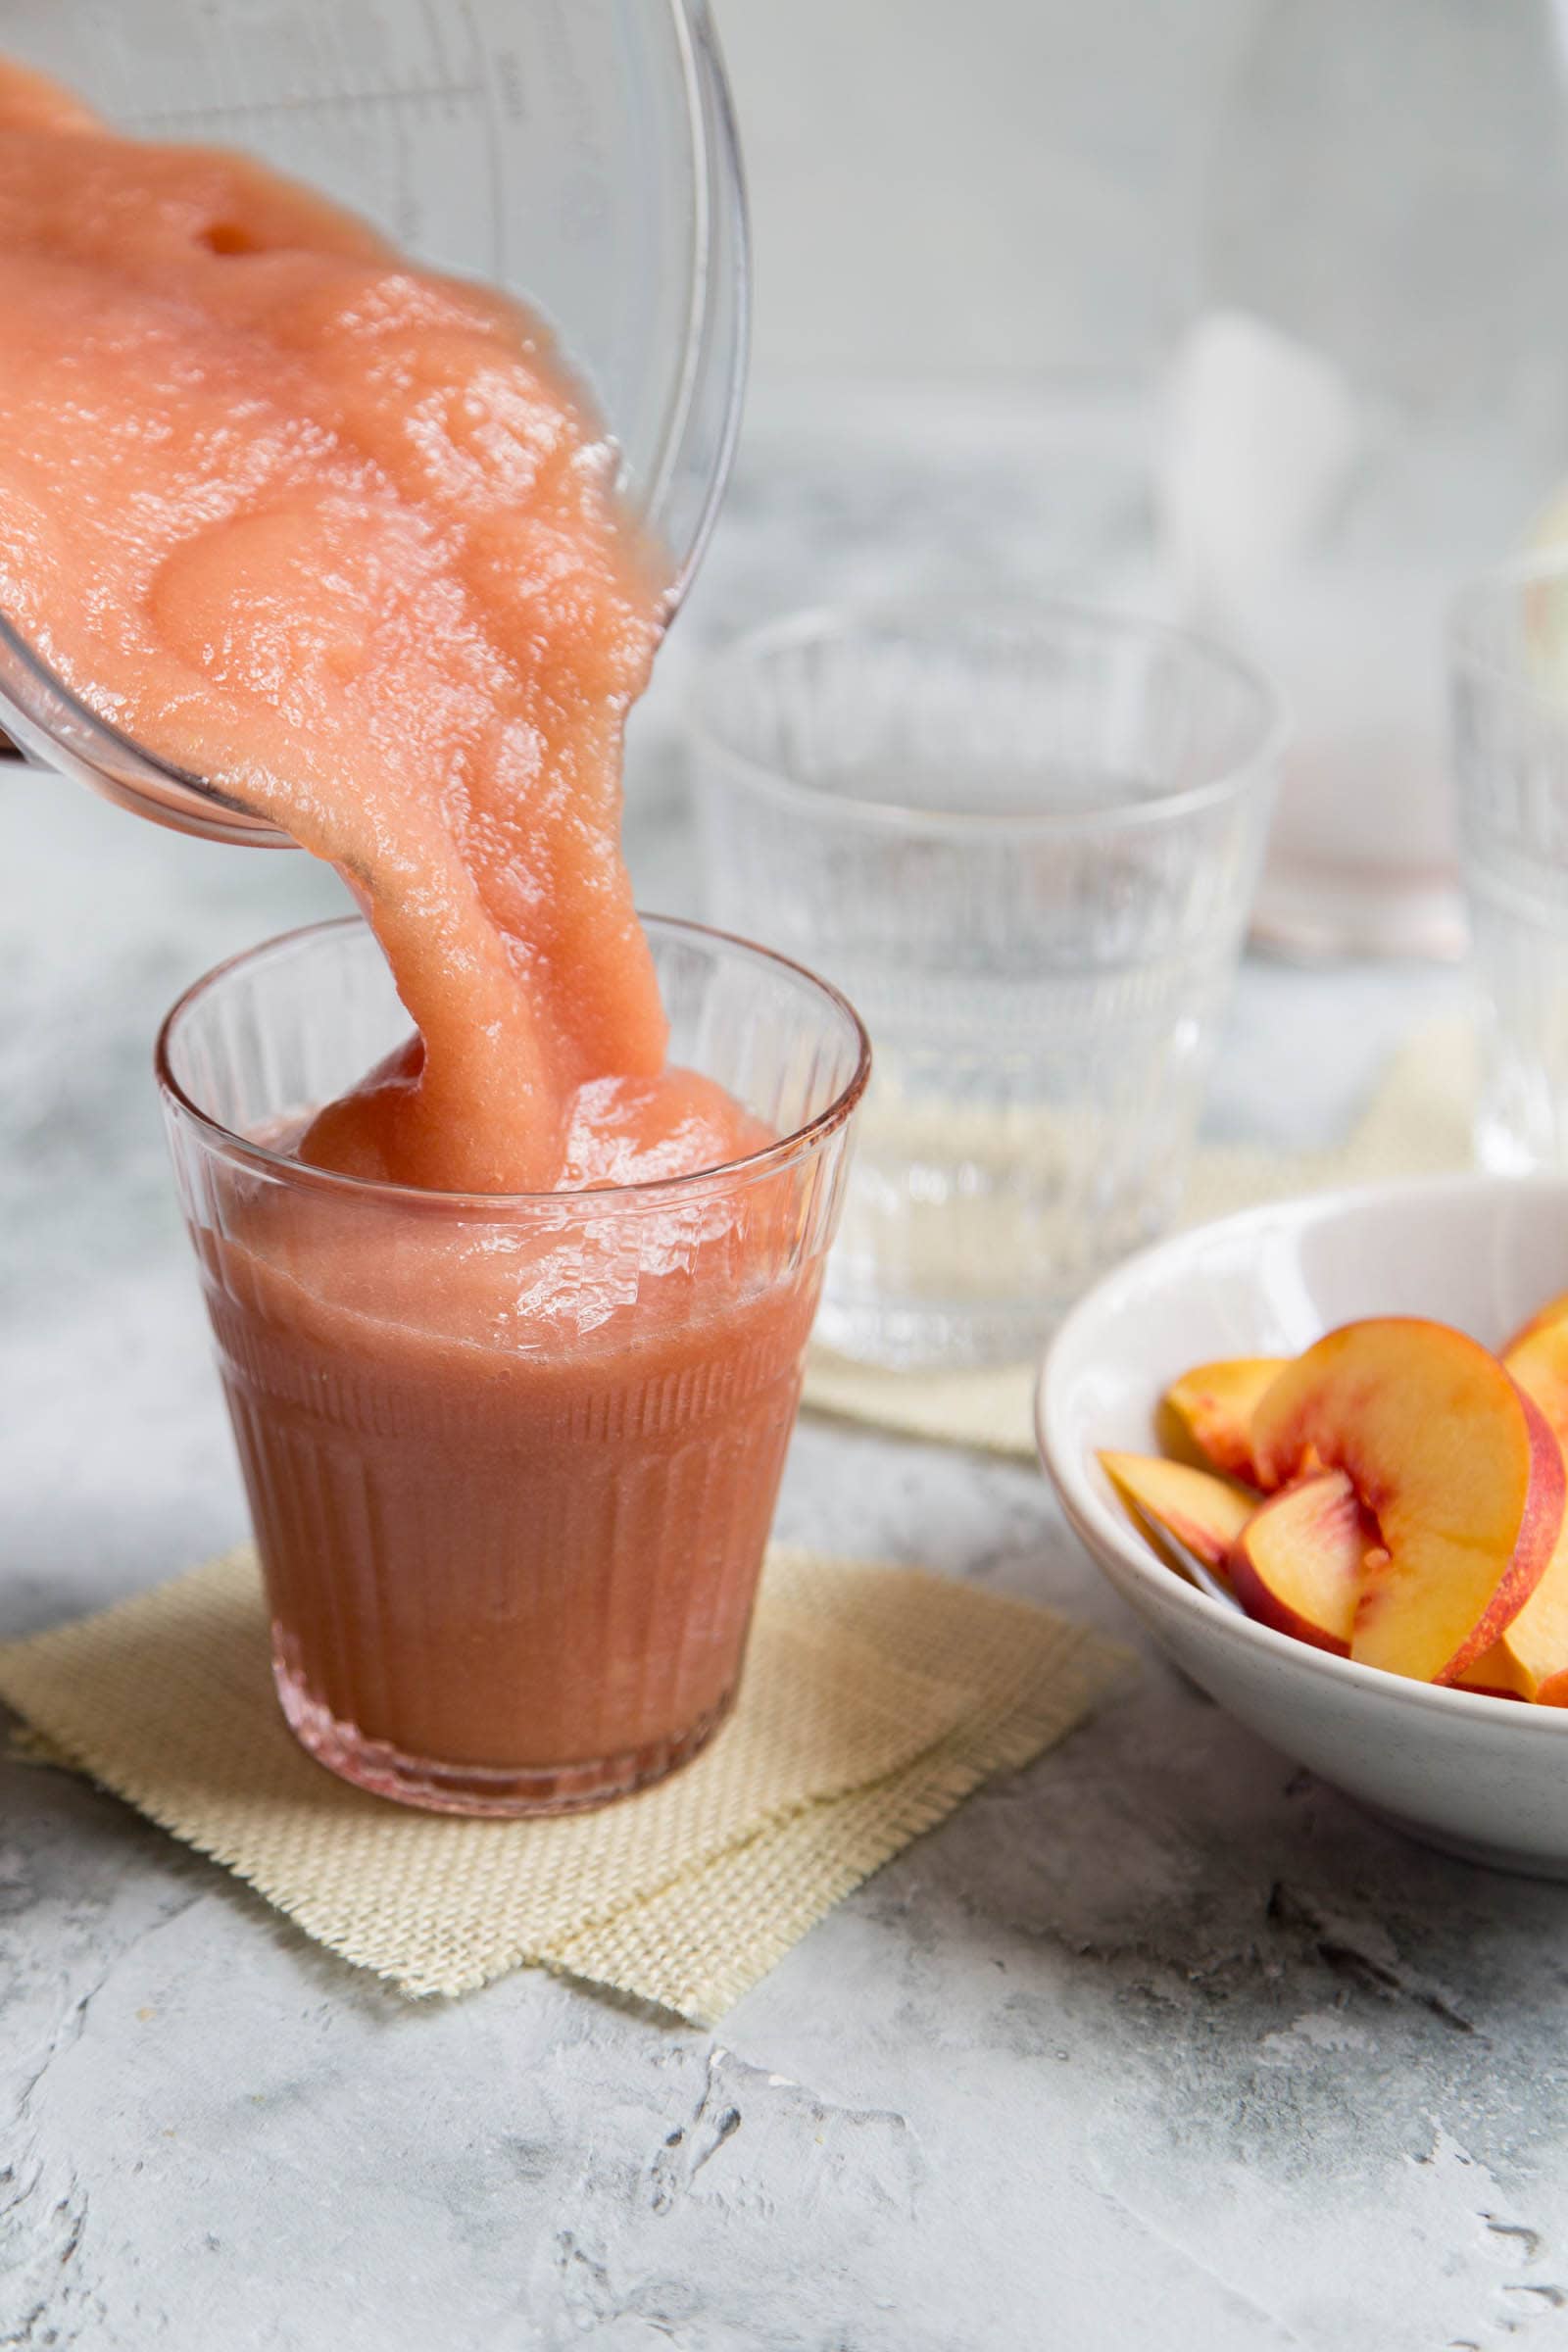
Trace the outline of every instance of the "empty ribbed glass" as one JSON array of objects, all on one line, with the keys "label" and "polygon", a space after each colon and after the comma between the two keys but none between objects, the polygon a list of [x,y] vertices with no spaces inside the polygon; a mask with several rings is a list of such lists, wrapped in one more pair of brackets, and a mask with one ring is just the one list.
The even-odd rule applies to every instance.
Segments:
[{"label": "empty ribbed glass", "polygon": [[553,1812],[597,1802],[657,1778],[704,1744],[733,1700],[827,1248],[838,1218],[851,1120],[867,1077],[865,1036],[847,1003],[800,968],[739,942],[681,923],[648,924],[671,1029],[671,1060],[718,1080],[782,1140],[731,1167],[641,1186],[522,1197],[454,1196],[361,1182],[302,1166],[285,1148],[308,1112],[356,1082],[408,1033],[374,939],[353,919],[293,933],[220,968],[176,1004],[160,1039],[159,1071],[177,1178],[211,1313],[272,1613],[276,1684],[291,1728],[318,1760],[361,1786],[409,1802],[459,1812]]},{"label": "empty ribbed glass", "polygon": [[932,599],[801,616],[745,639],[717,657],[700,685],[691,737],[711,914],[817,966],[855,998],[875,1041],[878,1072],[862,1118],[843,1232],[829,1268],[819,1333],[846,1354],[895,1365],[998,1362],[1028,1356],[1066,1303],[1109,1262],[1161,1229],[1179,1197],[1218,1014],[1232,977],[1256,878],[1282,732],[1273,692],[1242,662],[1182,632],[1047,605]]}]

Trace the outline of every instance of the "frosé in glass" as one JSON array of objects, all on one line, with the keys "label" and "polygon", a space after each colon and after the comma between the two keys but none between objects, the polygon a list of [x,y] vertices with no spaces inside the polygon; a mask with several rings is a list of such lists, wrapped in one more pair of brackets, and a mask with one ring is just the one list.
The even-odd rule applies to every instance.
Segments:
[{"label": "fros\u00e9 in glass", "polygon": [[548,1814],[595,1803],[651,1782],[700,1749],[733,1702],[828,1244],[838,1220],[851,1124],[869,1070],[864,1031],[837,992],[777,956],[689,924],[647,924],[671,1033],[670,1062],[718,1081],[759,1123],[757,1149],[729,1165],[661,1181],[525,1196],[456,1195],[362,1181],[302,1164],[287,1149],[303,1122],[401,1040],[408,1024],[370,931],[352,919],[302,931],[247,954],[196,984],[165,1023],[157,1063],[181,1198],[198,1257],[266,1576],[278,1693],[293,1732],[325,1766],[368,1789],[441,1811]]}]

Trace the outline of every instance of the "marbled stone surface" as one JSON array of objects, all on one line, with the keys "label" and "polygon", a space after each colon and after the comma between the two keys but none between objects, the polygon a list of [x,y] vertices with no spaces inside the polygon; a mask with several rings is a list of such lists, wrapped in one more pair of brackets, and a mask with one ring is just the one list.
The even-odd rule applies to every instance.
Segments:
[{"label": "marbled stone surface", "polygon": [[[72,1777],[9,1762],[0,1775],[0,2346],[221,2352],[546,2352],[585,2343],[613,2352],[1019,2352],[1019,2348],[1422,2352],[1560,2341],[1568,2324],[1568,1888],[1487,1875],[1401,1842],[1246,1735],[1147,1653],[1141,1678],[1036,1769],[985,1791],[846,1903],[710,2035],[530,1973],[455,2005],[416,2006],[326,1958],[241,1887]],[[181,984],[221,955],[336,902],[334,883],[297,858],[213,849],[154,832],[52,778],[0,776],[0,1634],[15,1634],[123,1593],[235,1539],[244,1514],[165,1165],[147,1061],[156,1019]],[[757,436],[662,696],[666,710],[695,638],[808,596],[906,577],[1039,578],[1083,564],[1052,481],[991,425],[855,453],[776,430]],[[780,1532],[971,1576],[1136,1635],[1028,1469],[808,1422],[790,1461]],[[1331,1134],[1351,1115],[1387,1048],[1458,988],[1452,976],[1395,970],[1311,975],[1259,964],[1244,972],[1212,1111],[1219,1127],[1294,1141]],[[631,830],[645,902],[680,908],[696,897],[673,762],[656,710],[634,761]]]}]

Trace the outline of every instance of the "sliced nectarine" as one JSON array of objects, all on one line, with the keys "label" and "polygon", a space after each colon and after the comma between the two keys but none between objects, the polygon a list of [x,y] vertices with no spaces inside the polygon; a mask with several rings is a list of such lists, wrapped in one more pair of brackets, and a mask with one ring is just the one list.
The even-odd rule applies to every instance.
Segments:
[{"label": "sliced nectarine", "polygon": [[[1497,1663],[1506,1670],[1506,1687],[1518,1695],[1544,1704],[1568,1705],[1568,1520],[1539,1583],[1499,1639]],[[1540,1409],[1561,1445],[1568,1445],[1568,1322],[1553,1318],[1553,1308],[1568,1311],[1568,1298],[1543,1310],[1503,1356],[1505,1367]]]},{"label": "sliced nectarine", "polygon": [[1526,1342],[1554,1325],[1568,1321],[1568,1292],[1551,1298],[1534,1312],[1498,1352],[1506,1359]]},{"label": "sliced nectarine", "polygon": [[1172,1385],[1161,1400],[1157,1422],[1160,1443],[1170,1451],[1254,1485],[1259,1485],[1251,1442],[1251,1421],[1256,1405],[1285,1366],[1285,1358],[1226,1359],[1196,1366]]},{"label": "sliced nectarine", "polygon": [[1224,1575],[1236,1537],[1256,1508],[1256,1497],[1213,1474],[1160,1457],[1102,1450],[1098,1457],[1135,1522],[1148,1534],[1150,1523],[1217,1574]]},{"label": "sliced nectarine", "polygon": [[1499,1660],[1507,1663],[1506,1686],[1519,1695],[1547,1705],[1568,1705],[1568,1543],[1561,1539],[1544,1574],[1494,1646]]},{"label": "sliced nectarine", "polygon": [[1377,1536],[1357,1498],[1351,1480],[1343,1469],[1320,1470],[1277,1492],[1251,1516],[1237,1538],[1230,1559],[1231,1584],[1247,1613],[1277,1630],[1342,1656],[1348,1656],[1361,1585],[1363,1559]]},{"label": "sliced nectarine", "polygon": [[1346,1472],[1377,1523],[1383,1551],[1367,1561],[1349,1644],[1352,1659],[1414,1679],[1449,1683],[1481,1657],[1518,1614],[1546,1567],[1563,1528],[1565,1480],[1563,1452],[1543,1415],[1494,1356],[1461,1332],[1415,1318],[1378,1318],[1352,1323],[1326,1336],[1281,1374],[1255,1409],[1251,1432],[1259,1473],[1273,1485],[1290,1480],[1309,1453]]},{"label": "sliced nectarine", "polygon": [[1568,1321],[1549,1318],[1547,1309],[1509,1344],[1501,1358],[1507,1370],[1538,1405],[1561,1443],[1568,1446]]}]

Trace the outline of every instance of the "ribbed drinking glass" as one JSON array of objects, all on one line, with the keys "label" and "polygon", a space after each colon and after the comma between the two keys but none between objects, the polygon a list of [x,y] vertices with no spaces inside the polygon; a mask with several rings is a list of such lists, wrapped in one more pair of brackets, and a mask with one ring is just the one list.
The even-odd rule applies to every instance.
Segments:
[{"label": "ribbed drinking glass", "polygon": [[721,652],[699,684],[691,745],[711,915],[818,967],[854,998],[878,1054],[840,1240],[828,1272],[820,1334],[846,1354],[896,1366],[1023,1359],[1071,1298],[1106,1264],[1158,1232],[1176,1208],[1214,1037],[1251,902],[1282,736],[1276,697],[1254,671],[1188,634],[1064,607],[934,599],[802,615]]},{"label": "ribbed drinking glass", "polygon": [[671,1059],[720,1082],[779,1140],[731,1165],[662,1182],[519,1197],[449,1195],[359,1181],[303,1165],[287,1149],[311,1109],[342,1093],[404,1038],[408,1026],[372,934],[357,919],[303,930],[244,956],[196,984],[167,1020],[157,1059],[175,1167],[217,1342],[271,1610],[276,1687],[293,1732],[323,1764],[366,1788],[437,1810],[550,1813],[598,1802],[657,1778],[700,1748],[732,1705],[827,1249],[838,1217],[851,1121],[867,1076],[865,1033],[839,995],[778,956],[687,924],[648,924],[671,1030]]}]

